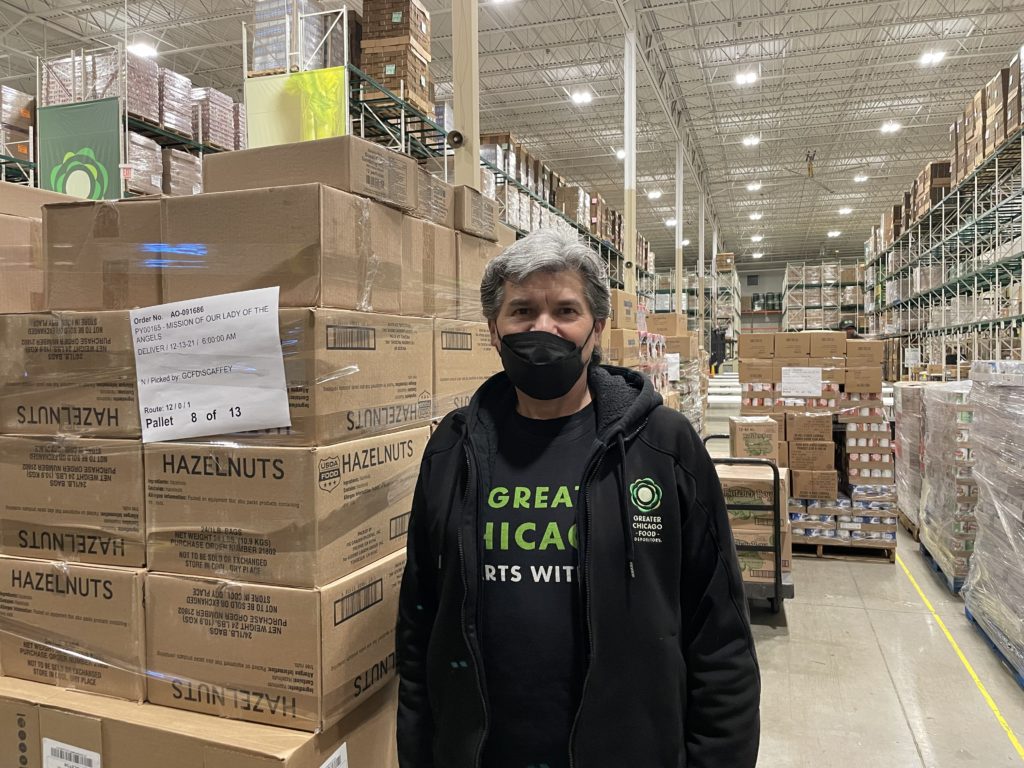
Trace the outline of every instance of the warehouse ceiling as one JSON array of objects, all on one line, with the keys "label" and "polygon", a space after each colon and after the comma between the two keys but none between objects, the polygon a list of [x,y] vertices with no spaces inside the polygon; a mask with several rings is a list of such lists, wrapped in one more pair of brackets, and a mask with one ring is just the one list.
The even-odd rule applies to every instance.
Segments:
[{"label": "warehouse ceiling", "polygon": [[[660,91],[669,101],[678,97],[697,166],[704,166],[723,248],[738,253],[740,268],[822,255],[855,258],[885,205],[896,203],[926,162],[948,157],[948,126],[970,98],[1024,43],[1024,4],[1017,0],[586,0],[487,0],[480,4],[481,125],[484,131],[510,130],[559,174],[601,193],[613,206],[622,207],[623,164],[614,153],[623,143],[623,10],[633,1],[649,34],[640,56],[668,71]],[[252,0],[163,0],[126,3],[64,0],[0,0],[0,82],[34,92],[35,57],[101,45],[125,37],[126,10],[129,42],[149,38],[161,52],[160,62],[239,97],[242,73],[241,26],[251,13]],[[660,266],[672,264],[673,230],[664,223],[674,215],[675,138],[656,91],[642,68],[639,76],[638,137],[639,228],[654,244]],[[440,95],[451,94],[451,0],[424,0],[433,17],[433,75]],[[697,185],[687,182],[683,235],[695,244],[685,250],[688,264],[696,257]],[[593,97],[589,105],[574,104],[570,94],[586,89]],[[945,54],[937,64],[922,64],[923,55]],[[901,125],[896,133],[880,131],[888,121]],[[814,153],[813,178],[808,175],[807,153]],[[755,147],[743,144],[750,136],[761,139]]]}]

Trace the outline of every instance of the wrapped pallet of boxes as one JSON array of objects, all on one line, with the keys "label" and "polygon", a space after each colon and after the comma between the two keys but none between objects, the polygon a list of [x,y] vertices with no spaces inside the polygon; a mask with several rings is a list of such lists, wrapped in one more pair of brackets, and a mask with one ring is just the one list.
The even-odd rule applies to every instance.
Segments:
[{"label": "wrapped pallet of boxes", "polygon": [[135,132],[128,132],[128,164],[130,168],[130,176],[127,181],[128,191],[142,195],[160,195],[163,190],[163,160],[162,149],[155,141]]},{"label": "wrapped pallet of boxes", "polygon": [[44,307],[45,270],[43,260],[41,220],[37,217],[31,218],[0,213],[0,313],[14,313],[38,311]]},{"label": "wrapped pallet of boxes", "polygon": [[188,138],[193,138],[192,121],[192,84],[190,78],[179,74],[169,69],[161,67],[159,73],[160,125],[167,130]]},{"label": "wrapped pallet of boxes", "polygon": [[975,508],[979,497],[977,482],[974,477],[975,447],[973,440],[974,410],[971,404],[972,381],[933,384],[923,390],[925,414],[924,469],[928,491],[923,503],[919,523],[920,541],[946,577],[956,585],[967,577],[975,542],[976,522]]},{"label": "wrapped pallet of boxes", "polygon": [[[919,525],[921,513],[925,465],[924,461],[926,438],[926,428],[924,392],[929,385],[916,382],[898,382],[894,386],[895,434],[894,446],[896,469],[898,509],[914,527]],[[857,445],[856,438],[850,437],[847,442],[854,441],[852,448]]]},{"label": "wrapped pallet of boxes", "polygon": [[201,157],[178,150],[165,147],[162,151],[163,173],[163,194],[175,196],[194,195],[202,192],[202,161]]}]

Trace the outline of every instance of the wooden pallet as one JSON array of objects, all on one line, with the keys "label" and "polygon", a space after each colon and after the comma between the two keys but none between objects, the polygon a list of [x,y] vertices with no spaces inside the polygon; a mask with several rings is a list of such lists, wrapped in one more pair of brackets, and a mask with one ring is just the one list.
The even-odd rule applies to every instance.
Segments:
[{"label": "wooden pallet", "polygon": [[932,572],[938,575],[940,579],[947,587],[952,594],[959,594],[964,584],[964,577],[954,576],[945,573],[941,565],[928,550],[922,541],[919,545],[920,551],[926,563]]},{"label": "wooden pallet", "polygon": [[1024,675],[1009,659],[1002,647],[996,640],[1002,633],[991,630],[987,622],[980,620],[965,606],[965,614],[968,620],[997,657],[1019,686],[1024,690]]},{"label": "wooden pallet", "polygon": [[920,542],[919,528],[918,524],[914,523],[902,510],[898,510],[898,517],[899,521],[904,528],[911,536],[915,542]]},{"label": "wooden pallet", "polygon": [[819,559],[851,560],[856,561],[873,561],[895,563],[896,553],[896,547],[866,546],[860,546],[849,544],[817,544],[793,541],[793,557],[811,557]]}]

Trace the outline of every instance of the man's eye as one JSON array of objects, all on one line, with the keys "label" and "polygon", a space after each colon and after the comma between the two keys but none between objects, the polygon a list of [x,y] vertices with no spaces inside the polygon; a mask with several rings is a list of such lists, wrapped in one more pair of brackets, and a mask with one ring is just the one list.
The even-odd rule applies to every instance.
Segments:
[{"label": "man's eye", "polygon": [[530,311],[526,308],[521,307],[513,310],[513,316],[522,315],[527,315]]},{"label": "man's eye", "polygon": [[562,309],[562,314],[569,315],[574,315],[578,314],[577,309],[570,307],[566,307]]}]

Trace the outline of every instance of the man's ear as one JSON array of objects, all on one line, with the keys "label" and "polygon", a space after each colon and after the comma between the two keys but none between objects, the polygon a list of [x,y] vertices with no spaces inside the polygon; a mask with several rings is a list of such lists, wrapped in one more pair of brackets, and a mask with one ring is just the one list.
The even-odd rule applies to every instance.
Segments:
[{"label": "man's ear", "polygon": [[495,321],[489,320],[488,322],[488,326],[490,334],[492,347],[493,346],[496,350],[500,349],[500,341],[496,327]]}]

